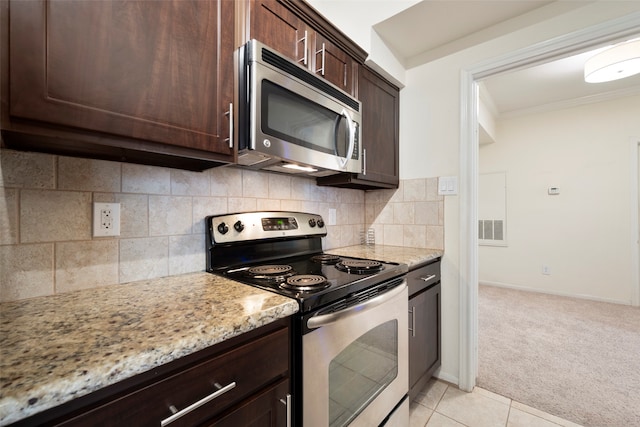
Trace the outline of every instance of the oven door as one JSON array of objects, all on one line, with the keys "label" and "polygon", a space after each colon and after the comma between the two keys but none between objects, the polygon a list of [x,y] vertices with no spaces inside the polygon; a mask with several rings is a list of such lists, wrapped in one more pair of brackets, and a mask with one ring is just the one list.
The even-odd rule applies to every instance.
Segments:
[{"label": "oven door", "polygon": [[308,328],[316,328],[302,337],[303,359],[303,425],[342,426],[379,426],[408,392],[408,320],[406,314],[408,310],[408,293],[406,281],[402,280],[402,284],[365,302],[338,312],[311,317],[307,322]]}]

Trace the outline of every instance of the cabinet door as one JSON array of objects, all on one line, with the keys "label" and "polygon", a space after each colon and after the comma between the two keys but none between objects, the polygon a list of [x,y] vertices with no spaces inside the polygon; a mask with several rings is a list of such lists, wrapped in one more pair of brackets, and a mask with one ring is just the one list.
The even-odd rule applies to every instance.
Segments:
[{"label": "cabinet door", "polygon": [[[429,377],[440,364],[440,285],[439,283],[418,294],[409,298],[409,377],[410,395],[416,394]],[[419,382],[420,386],[416,387]]]},{"label": "cabinet door", "polygon": [[309,67],[311,63],[310,31],[302,19],[275,0],[252,0],[250,10],[250,38],[255,39],[304,66]]},{"label": "cabinet door", "polygon": [[314,60],[313,69],[316,73],[346,92],[352,95],[355,95],[355,83],[354,76],[357,75],[357,65],[353,58],[346,53],[320,34],[314,32],[314,51],[313,58]]},{"label": "cabinet door", "polygon": [[236,427],[240,426],[263,427],[283,427],[287,426],[287,411],[291,409],[287,407],[287,396],[289,392],[289,380],[283,380],[283,381],[253,396],[246,400],[236,409],[216,422],[204,425],[211,427]]},{"label": "cabinet door", "polygon": [[399,180],[399,90],[368,69],[361,67],[359,71],[359,98],[362,103],[362,122],[361,137],[364,154],[364,167],[362,178],[375,182],[391,184],[397,187]]},{"label": "cabinet door", "polygon": [[233,32],[223,31],[218,22],[233,23],[234,4],[228,1],[167,0],[163,1],[63,1],[11,1],[10,9],[10,115],[63,126],[218,153],[231,156],[233,150],[228,146],[229,124],[225,115],[233,96]]},{"label": "cabinet door", "polygon": [[317,178],[317,184],[323,186],[332,186],[362,189],[397,188],[399,184],[399,90],[377,74],[363,66],[358,66],[358,97],[362,104],[361,143],[363,150],[363,172],[359,174],[352,174],[346,173]]}]

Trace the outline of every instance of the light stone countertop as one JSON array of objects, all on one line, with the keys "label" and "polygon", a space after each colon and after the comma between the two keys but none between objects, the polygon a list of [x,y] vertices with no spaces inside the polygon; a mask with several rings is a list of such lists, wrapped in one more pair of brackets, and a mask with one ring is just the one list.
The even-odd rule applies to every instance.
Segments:
[{"label": "light stone countertop", "polygon": [[6,425],[172,361],[297,312],[299,304],[294,300],[207,273],[202,272],[79,291],[0,304],[0,425]]},{"label": "light stone countertop", "polygon": [[410,269],[431,260],[442,256],[445,251],[438,249],[434,249],[414,248],[384,245],[358,245],[334,249],[330,249],[325,252],[332,254],[371,259],[381,261],[388,261],[407,264]]}]

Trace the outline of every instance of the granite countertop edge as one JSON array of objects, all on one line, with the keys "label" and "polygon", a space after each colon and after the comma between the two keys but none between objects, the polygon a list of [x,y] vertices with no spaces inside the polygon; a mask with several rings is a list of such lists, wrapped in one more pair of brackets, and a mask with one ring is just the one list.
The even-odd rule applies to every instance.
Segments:
[{"label": "granite countertop edge", "polygon": [[183,357],[298,312],[298,304],[295,300],[207,273],[200,272],[108,286],[0,304],[0,427],[15,422]]},{"label": "granite countertop edge", "polygon": [[444,255],[443,249],[421,248],[415,248],[386,245],[355,245],[351,246],[327,250],[328,253],[345,256],[370,259],[389,262],[403,263],[408,265],[410,270],[435,259],[440,258]]}]

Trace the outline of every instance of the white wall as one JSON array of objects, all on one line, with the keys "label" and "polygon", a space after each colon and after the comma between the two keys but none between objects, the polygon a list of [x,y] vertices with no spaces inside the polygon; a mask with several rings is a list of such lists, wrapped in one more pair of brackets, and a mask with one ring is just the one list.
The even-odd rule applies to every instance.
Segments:
[{"label": "white wall", "polygon": [[[406,85],[402,92],[400,107],[400,170],[402,179],[460,174],[460,133],[461,113],[460,90],[460,72],[496,57],[625,15],[632,10],[640,11],[640,2],[597,2],[584,7],[471,48],[432,62],[407,70]],[[445,201],[445,232],[444,255],[442,265],[442,297],[443,313],[442,366],[439,376],[457,384],[460,372],[460,332],[459,321],[460,315],[459,286],[461,262],[461,249],[459,245],[459,232],[465,219],[460,217],[459,196],[446,196]],[[461,185],[460,194],[469,191]]]},{"label": "white wall", "polygon": [[[507,171],[507,209],[508,247],[480,246],[479,251],[479,282],[489,282],[539,291],[631,304],[632,293],[630,236],[632,231],[630,209],[631,189],[630,136],[640,135],[640,95],[611,101],[503,120],[499,122],[496,143],[480,147],[480,173]],[[560,187],[560,195],[547,195],[547,189],[552,186]],[[551,275],[542,275],[542,264],[549,265]]]}]

